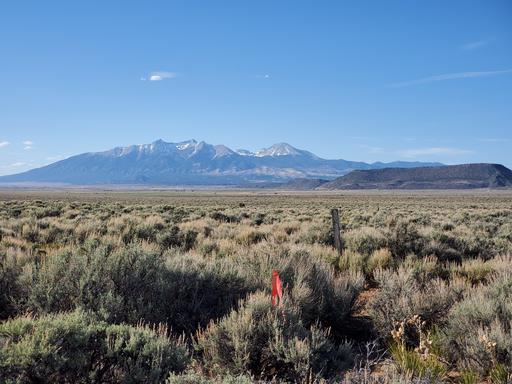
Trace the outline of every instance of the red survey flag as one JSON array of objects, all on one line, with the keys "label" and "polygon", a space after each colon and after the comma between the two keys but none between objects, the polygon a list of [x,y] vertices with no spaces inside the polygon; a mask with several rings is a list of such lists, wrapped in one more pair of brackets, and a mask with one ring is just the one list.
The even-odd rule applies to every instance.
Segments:
[{"label": "red survey flag", "polygon": [[279,297],[279,306],[283,305],[282,304],[282,283],[280,279],[279,274],[277,270],[274,270],[272,274],[272,288],[271,301],[273,306],[277,306],[276,300],[276,296]]}]

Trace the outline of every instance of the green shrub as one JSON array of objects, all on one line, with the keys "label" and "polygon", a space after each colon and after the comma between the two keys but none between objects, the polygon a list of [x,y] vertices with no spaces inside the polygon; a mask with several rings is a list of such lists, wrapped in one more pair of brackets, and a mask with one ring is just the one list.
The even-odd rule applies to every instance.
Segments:
[{"label": "green shrub", "polygon": [[463,262],[462,264],[452,268],[452,275],[462,277],[472,284],[486,283],[489,277],[492,276],[492,272],[494,271],[494,263],[490,261],[487,262],[483,260],[479,259],[474,259]]},{"label": "green shrub", "polygon": [[218,322],[210,324],[207,329],[198,333],[195,346],[202,359],[205,369],[213,375],[223,375],[228,374],[237,375],[249,373],[262,381],[275,379],[286,382],[300,382],[312,377],[332,377],[338,375],[351,364],[351,346],[344,343],[338,346],[328,339],[328,333],[314,326],[307,328],[301,320],[301,312],[299,307],[287,301],[282,307],[272,307],[267,294],[259,293],[250,297],[241,307]]},{"label": "green shrub", "polygon": [[459,382],[461,384],[477,384],[479,380],[479,375],[475,372],[471,370],[464,370],[460,373]]},{"label": "green shrub", "polygon": [[429,324],[436,324],[445,320],[452,305],[460,299],[465,287],[463,283],[455,282],[451,284],[438,279],[431,279],[424,275],[416,276],[413,269],[401,267],[395,272],[387,270],[376,270],[375,279],[381,288],[369,305],[369,312],[378,333],[383,337],[388,338],[395,323],[411,317],[417,314]]},{"label": "green shrub", "polygon": [[373,253],[379,249],[386,247],[387,244],[385,236],[379,231],[371,227],[362,227],[355,230],[353,230],[344,235],[344,239],[347,249],[354,251],[365,256],[369,256]]},{"label": "green shrub", "polygon": [[180,230],[178,226],[174,226],[167,230],[159,232],[156,237],[156,241],[163,249],[172,248],[180,248],[187,251],[193,248],[195,244],[198,233],[192,230],[188,230],[184,232]]},{"label": "green shrub", "polygon": [[257,253],[251,258],[247,257],[243,260],[239,260],[238,269],[242,275],[249,281],[255,281],[255,286],[270,293],[270,280],[274,269],[278,269],[283,284],[285,293],[300,309],[303,322],[308,327],[318,322],[323,326],[330,328],[333,336],[338,339],[344,337],[346,331],[345,322],[354,308],[355,299],[363,287],[364,279],[361,273],[348,272],[337,274],[332,266],[325,260],[314,257],[307,252],[300,250],[293,252],[282,252],[278,254],[273,254],[273,258],[268,258]]},{"label": "green shrub", "polygon": [[369,257],[365,255],[349,250],[345,250],[342,255],[337,257],[337,265],[340,271],[364,272],[366,268]]},{"label": "green shrub", "polygon": [[366,277],[372,278],[374,270],[387,267],[392,263],[393,259],[389,250],[382,248],[369,255],[362,254],[349,250],[345,251],[338,259],[338,268],[342,271],[350,271],[364,273]]},{"label": "green shrub", "polygon": [[247,229],[240,230],[236,237],[237,243],[241,245],[250,246],[258,243],[262,241],[266,240],[267,234],[264,232],[251,228],[245,228]]},{"label": "green shrub", "polygon": [[369,274],[373,274],[375,270],[385,268],[389,266],[393,261],[391,253],[388,249],[382,248],[373,252],[368,259],[366,267],[366,272]]},{"label": "green shrub", "polygon": [[32,279],[26,309],[40,313],[46,313],[72,310],[79,307],[92,311],[105,321],[117,323],[124,322],[135,324],[141,320],[153,323],[165,323],[176,331],[194,332],[198,326],[204,326],[211,320],[224,315],[232,309],[238,301],[256,288],[243,280],[229,263],[214,261],[210,262],[177,256],[173,257],[166,261],[163,255],[152,251],[143,250],[140,246],[133,245],[119,250],[114,250],[108,247],[91,247],[83,251],[59,253],[46,259],[40,266],[33,268]]},{"label": "green shrub", "polygon": [[17,318],[0,324],[0,382],[77,383],[101,382],[106,383],[131,383],[135,382],[156,383],[162,382],[170,371],[179,372],[186,368],[189,358],[183,343],[167,337],[165,329],[156,330],[143,326],[112,325],[94,320],[90,315],[79,311],[67,314],[49,315],[38,318],[28,317]]},{"label": "green shrub", "polygon": [[250,384],[254,383],[253,379],[245,375],[234,376],[227,374],[222,377],[210,378],[195,372],[188,372],[180,374],[171,373],[164,384]]},{"label": "green shrub", "polygon": [[241,220],[240,219],[238,216],[232,215],[227,215],[221,212],[215,212],[210,215],[210,217],[213,219],[220,222],[233,223],[237,223]]},{"label": "green shrub", "polygon": [[452,307],[449,314],[446,326],[442,329],[444,337],[442,339],[444,353],[451,362],[462,368],[469,368],[485,375],[495,368],[498,364],[502,364],[508,371],[512,373],[512,333],[511,329],[512,309],[512,274],[508,272],[503,272],[491,278],[489,284],[485,286],[476,286],[469,291],[464,299]]},{"label": "green shrub", "polygon": [[327,224],[325,225],[313,225],[308,227],[306,233],[302,236],[301,240],[307,244],[321,244],[326,245],[333,246],[334,242],[334,236],[331,227]]},{"label": "green shrub", "polygon": [[256,226],[258,226],[264,223],[266,214],[262,213],[256,213],[253,218],[252,220],[252,224]]},{"label": "green shrub", "polygon": [[403,344],[393,343],[390,349],[390,353],[400,371],[409,377],[415,377],[419,379],[432,379],[435,381],[441,381],[446,376],[447,370],[446,366],[439,361],[434,355],[423,355],[415,351],[407,349]]},{"label": "green shrub", "polygon": [[160,231],[152,225],[151,224],[141,223],[135,229],[135,234],[138,239],[140,239],[150,241],[155,241],[157,235]]},{"label": "green shrub", "polygon": [[165,280],[163,284],[163,298],[158,304],[163,314],[160,321],[165,321],[171,326],[173,330],[193,333],[197,328],[206,326],[212,319],[216,319],[225,315],[235,308],[241,298],[245,298],[247,294],[256,290],[257,286],[243,278],[240,272],[228,261],[207,261],[192,257],[185,257],[177,256],[166,261],[167,270]]},{"label": "green shrub", "polygon": [[47,257],[41,265],[33,268],[33,281],[28,299],[28,309],[42,313],[66,311],[80,307],[97,312],[104,319],[110,322],[128,322],[135,325],[140,319],[157,322],[161,321],[153,315],[158,312],[159,302],[164,299],[162,290],[165,271],[163,257],[153,252],[146,252],[133,246],[115,252],[109,247],[90,247],[81,252],[66,252]]},{"label": "green shrub", "polygon": [[47,206],[49,207],[40,208],[36,209],[35,213],[35,217],[39,218],[38,219],[46,217],[56,217],[60,216],[62,211],[62,207],[56,206]]},{"label": "green shrub", "polygon": [[10,317],[16,314],[17,306],[17,301],[23,296],[23,288],[19,281],[19,276],[21,273],[21,267],[17,263],[15,257],[9,257],[4,253],[0,253],[0,320]]},{"label": "green shrub", "polygon": [[410,222],[403,220],[399,220],[393,226],[389,228],[388,233],[386,237],[388,242],[388,247],[394,256],[402,258],[409,254],[413,254],[420,255],[427,241],[420,233],[416,225]]},{"label": "green shrub", "polygon": [[204,239],[200,244],[198,247],[198,251],[201,255],[205,256],[204,255],[208,256],[216,254],[219,250],[219,248],[218,244],[214,240]]}]

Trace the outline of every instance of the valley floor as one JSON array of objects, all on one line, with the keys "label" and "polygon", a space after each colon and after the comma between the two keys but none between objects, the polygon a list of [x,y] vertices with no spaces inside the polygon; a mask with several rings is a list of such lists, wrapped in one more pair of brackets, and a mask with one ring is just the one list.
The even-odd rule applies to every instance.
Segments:
[{"label": "valley floor", "polygon": [[[0,382],[53,382],[246,383],[262,381],[288,382],[397,383],[508,383],[512,376],[512,190],[445,191],[398,191],[290,192],[267,190],[210,190],[0,189]],[[273,307],[270,302],[272,270],[279,270],[284,289],[283,306]],[[333,247],[330,210],[339,209],[343,248],[341,256]]]}]

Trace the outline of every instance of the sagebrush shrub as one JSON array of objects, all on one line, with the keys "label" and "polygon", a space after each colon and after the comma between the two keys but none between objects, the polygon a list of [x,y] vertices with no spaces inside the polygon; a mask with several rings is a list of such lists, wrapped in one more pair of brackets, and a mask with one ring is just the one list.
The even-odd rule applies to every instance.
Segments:
[{"label": "sagebrush shrub", "polygon": [[249,281],[254,280],[256,286],[269,292],[270,287],[269,280],[274,269],[278,269],[285,288],[285,294],[290,296],[300,309],[304,323],[308,326],[318,322],[326,327],[330,327],[332,334],[336,337],[342,337],[344,333],[344,322],[352,311],[356,297],[363,287],[364,283],[364,278],[361,273],[351,271],[337,274],[332,266],[327,261],[313,257],[308,252],[301,250],[277,253],[268,258],[258,253],[254,254],[252,258],[247,258],[239,261],[238,267],[241,275]]},{"label": "sagebrush shrub", "polygon": [[216,319],[228,313],[236,306],[238,302],[248,294],[257,290],[258,286],[248,280],[244,279],[243,275],[231,262],[220,260],[207,261],[191,256],[185,257],[177,255],[166,260],[166,267],[165,280],[163,284],[163,298],[159,304],[163,314],[160,318],[165,320],[174,330],[192,333],[199,327],[205,327],[212,319]]},{"label": "sagebrush shrub", "polygon": [[226,374],[221,377],[210,378],[195,372],[191,371],[192,372],[186,372],[181,374],[171,373],[167,379],[166,378],[165,384],[253,384],[254,380],[250,377],[246,375],[238,375],[234,376],[229,374]]},{"label": "sagebrush shrub", "polygon": [[420,255],[425,246],[426,240],[421,234],[416,224],[402,219],[393,224],[395,225],[390,227],[386,236],[388,244],[388,247],[394,256],[402,258],[409,254],[413,254]]},{"label": "sagebrush shrub", "polygon": [[186,368],[189,361],[187,350],[180,340],[168,338],[166,329],[159,330],[144,326],[112,325],[97,321],[91,316],[81,311],[73,313],[43,316],[39,318],[29,317],[20,317],[0,324],[0,382],[77,383],[101,382],[106,383],[131,383],[135,382],[156,383],[162,382],[170,372],[181,372]]},{"label": "sagebrush shrub", "polygon": [[512,275],[511,270],[494,275],[487,285],[473,287],[462,301],[453,306],[449,314],[446,326],[442,330],[442,341],[446,356],[455,364],[462,368],[469,368],[486,375],[498,364],[503,364],[512,374],[512,333],[511,329],[512,309]]},{"label": "sagebrush shrub", "polygon": [[386,247],[387,243],[386,239],[383,233],[376,229],[371,227],[362,227],[351,231],[344,235],[345,242],[347,249],[358,253],[366,256],[370,256],[373,253],[379,249]]},{"label": "sagebrush shrub", "polygon": [[202,359],[204,366],[211,374],[222,376],[226,374],[238,375],[248,373],[262,380],[276,379],[287,382],[296,382],[303,381],[311,377],[330,377],[338,375],[349,366],[352,358],[350,345],[342,343],[338,346],[329,340],[328,332],[314,326],[306,327],[302,321],[300,308],[286,300],[282,307],[271,307],[268,295],[261,293],[250,296],[238,309],[219,321],[211,324],[204,330],[198,333],[195,346]]},{"label": "sagebrush shrub", "polygon": [[52,256],[48,256],[44,262],[32,268],[32,284],[29,291],[26,308],[37,313],[46,313],[72,310],[79,307],[95,312],[104,320],[115,323],[126,322],[134,324],[141,320],[157,323],[164,322],[174,330],[192,332],[199,326],[204,326],[212,319],[222,316],[232,309],[241,298],[257,288],[244,281],[232,267],[221,261],[205,261],[177,256],[166,259],[164,255],[151,250],[144,250],[140,245],[132,245],[119,250],[108,247],[98,247],[92,246],[82,251],[58,253]]},{"label": "sagebrush shrub", "polygon": [[411,317],[414,315],[418,315],[430,324],[435,324],[445,321],[449,310],[454,303],[461,298],[465,286],[462,282],[456,281],[451,284],[439,279],[430,279],[425,276],[415,275],[414,270],[401,267],[396,271],[377,270],[374,275],[380,289],[369,305],[369,311],[377,332],[384,338],[388,338],[395,323]]},{"label": "sagebrush shrub", "polygon": [[10,257],[6,254],[0,252],[0,320],[5,319],[16,314],[17,308],[17,300],[21,299],[23,295],[23,287],[19,281],[19,276],[21,273],[21,267],[17,262],[16,257]]},{"label": "sagebrush shrub", "polygon": [[198,233],[193,230],[181,231],[178,226],[173,226],[168,230],[159,232],[156,236],[156,241],[163,249],[172,248],[180,248],[187,251],[193,248],[196,242],[197,237]]}]

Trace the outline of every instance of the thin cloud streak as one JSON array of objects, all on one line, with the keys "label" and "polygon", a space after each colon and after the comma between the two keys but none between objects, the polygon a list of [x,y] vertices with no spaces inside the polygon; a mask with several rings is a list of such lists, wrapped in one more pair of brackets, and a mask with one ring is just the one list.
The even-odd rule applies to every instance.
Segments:
[{"label": "thin cloud streak", "polygon": [[382,147],[373,146],[363,145],[359,145],[359,149],[360,148],[370,154],[381,154],[385,153],[385,149]]},{"label": "thin cloud streak", "polygon": [[5,165],[0,165],[0,176],[10,175],[10,174],[22,172],[40,166],[39,164],[33,161],[18,161],[13,163]]},{"label": "thin cloud streak", "polygon": [[395,88],[399,88],[430,83],[450,80],[463,79],[473,78],[488,77],[502,75],[512,74],[512,69],[505,69],[507,70],[487,71],[482,71],[464,72],[445,74],[422,78],[414,80],[403,82],[399,82],[391,84],[391,87]]},{"label": "thin cloud streak", "polygon": [[397,151],[397,154],[405,158],[415,158],[423,156],[460,156],[464,155],[473,154],[473,151],[458,148],[446,147],[429,147],[431,148],[426,148],[408,149]]},{"label": "thin cloud streak", "polygon": [[510,139],[506,138],[485,138],[483,139],[479,139],[480,142],[491,143],[506,143],[510,141]]},{"label": "thin cloud streak", "polygon": [[57,155],[55,156],[49,156],[44,159],[47,161],[54,161],[61,160],[65,158],[65,156],[61,155]]},{"label": "thin cloud streak", "polygon": [[476,41],[467,43],[462,46],[462,50],[469,51],[475,50],[483,47],[487,45],[488,45],[488,41],[480,40],[481,41]]},{"label": "thin cloud streak", "polygon": [[7,167],[19,167],[27,165],[29,163],[21,162],[16,162],[11,164]]},{"label": "thin cloud streak", "polygon": [[32,162],[23,162],[19,161],[6,165],[2,165],[0,166],[0,170],[8,170],[15,169],[21,167],[28,166],[32,164]]},{"label": "thin cloud streak", "polygon": [[22,143],[24,146],[24,150],[31,150],[33,147],[34,142],[30,140],[25,140],[27,141],[23,141]]},{"label": "thin cloud streak", "polygon": [[8,146],[10,143],[7,141],[0,141],[0,148]]},{"label": "thin cloud streak", "polygon": [[167,79],[175,78],[179,75],[178,74],[174,72],[163,71],[159,71],[155,72],[151,72],[147,78],[142,76],[141,81],[149,80],[150,81],[161,81]]}]

